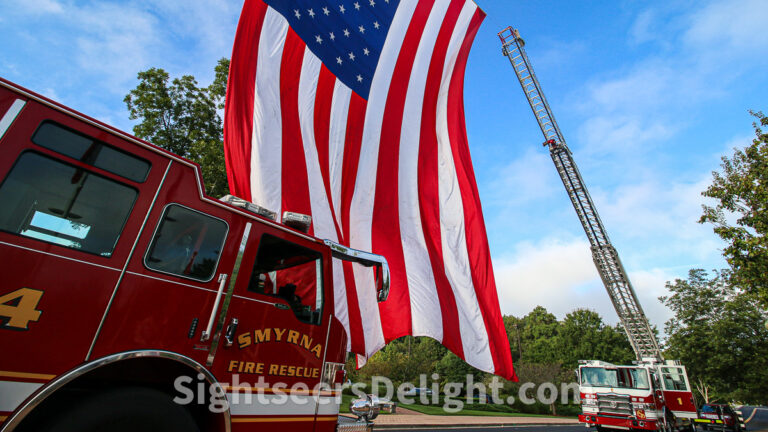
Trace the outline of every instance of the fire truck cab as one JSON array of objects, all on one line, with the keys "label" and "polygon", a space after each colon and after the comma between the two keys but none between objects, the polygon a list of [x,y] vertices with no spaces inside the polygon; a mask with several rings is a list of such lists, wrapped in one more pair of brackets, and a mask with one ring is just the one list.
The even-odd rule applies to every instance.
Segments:
[{"label": "fire truck cab", "polygon": [[343,381],[347,345],[345,328],[334,314],[333,261],[339,259],[370,267],[380,301],[387,298],[389,276],[385,258],[325,241],[286,225],[289,219],[305,229],[310,218],[287,213],[279,224],[273,212],[230,196],[221,201],[204,195],[199,166],[0,78],[0,299],[0,432],[61,430],[264,431],[310,430],[327,432],[346,427],[338,423],[340,394],[330,387]]},{"label": "fire truck cab", "polygon": [[580,362],[578,373],[582,412],[578,420],[588,426],[595,426],[598,431],[609,430],[655,430],[668,431],[677,430],[686,431],[695,429],[692,422],[697,416],[696,406],[685,369],[674,361],[658,362],[648,359],[631,366],[618,366],[605,362],[593,360]]}]

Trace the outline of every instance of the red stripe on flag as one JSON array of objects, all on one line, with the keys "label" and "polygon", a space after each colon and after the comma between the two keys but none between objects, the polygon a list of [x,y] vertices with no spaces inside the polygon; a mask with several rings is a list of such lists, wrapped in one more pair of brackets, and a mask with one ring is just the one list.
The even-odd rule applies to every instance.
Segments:
[{"label": "red stripe on flag", "polygon": [[438,142],[436,128],[436,109],[445,59],[452,32],[464,3],[460,0],[454,0],[450,4],[438,34],[427,77],[424,97],[419,156],[419,198],[423,231],[432,266],[443,318],[443,344],[461,358],[464,358],[458,311],[455,298],[445,271],[442,250],[438,164]]},{"label": "red stripe on flag", "polygon": [[[342,183],[341,200],[341,220],[343,237],[339,239],[344,244],[349,244],[350,232],[349,220],[351,204],[355,188],[354,181],[349,179],[356,179],[361,148],[367,102],[356,93],[352,92],[349,107],[346,130],[342,172],[342,178],[348,179]],[[362,355],[366,355],[364,334],[355,281],[351,263],[344,262],[344,272],[348,299],[351,346],[351,351]]]},{"label": "red stripe on flag", "polygon": [[251,200],[250,180],[251,176],[251,150],[253,126],[253,107],[255,92],[255,84],[258,55],[251,55],[258,52],[261,29],[268,6],[260,1],[247,1],[243,7],[242,15],[250,18],[239,21],[231,58],[238,58],[240,62],[235,68],[230,68],[225,102],[224,141],[225,161],[230,193],[247,200]]},{"label": "red stripe on flag", "polygon": [[389,87],[382,123],[378,159],[374,204],[372,215],[372,252],[386,256],[390,270],[390,293],[387,301],[378,306],[382,315],[391,319],[382,320],[383,333],[387,342],[403,336],[412,334],[412,319],[410,298],[401,235],[399,216],[399,158],[401,133],[403,121],[403,113],[412,69],[418,46],[432,6],[429,2],[420,2],[414,11],[395,65]]},{"label": "red stripe on flag", "polygon": [[[331,113],[334,89],[336,78],[332,72],[323,64],[321,67],[318,80],[314,110],[314,127],[315,143],[317,150],[320,169],[324,185],[324,189],[329,203],[330,210],[335,222],[337,217],[334,212],[334,206],[332,194],[331,194],[329,166],[329,140]],[[338,232],[338,223],[336,226]]]},{"label": "red stripe on flag", "polygon": [[493,272],[490,253],[478,190],[476,184],[467,138],[463,102],[465,69],[468,55],[475,36],[486,14],[478,8],[469,25],[468,30],[458,55],[450,84],[448,99],[448,130],[462,198],[467,246],[474,288],[489,338],[495,373],[507,379],[517,381],[511,360],[510,350],[500,310],[496,307],[499,303]]},{"label": "red stripe on flag", "polygon": [[280,88],[282,127],[282,211],[296,212],[311,215],[311,209],[306,162],[301,131],[298,101],[299,93],[299,80],[306,46],[293,29],[289,28],[285,42],[281,64]]}]

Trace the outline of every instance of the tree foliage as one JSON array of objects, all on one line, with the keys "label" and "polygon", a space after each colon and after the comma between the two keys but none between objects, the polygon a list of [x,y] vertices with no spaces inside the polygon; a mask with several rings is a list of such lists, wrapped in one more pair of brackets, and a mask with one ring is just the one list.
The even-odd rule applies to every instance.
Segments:
[{"label": "tree foliage", "polygon": [[678,279],[666,286],[672,295],[660,297],[661,301],[674,312],[674,316],[666,322],[665,330],[668,336],[667,357],[681,360],[688,370],[690,381],[710,390],[709,398],[723,401],[768,402],[768,330],[765,326],[767,314],[754,297],[734,287],[729,281],[728,275],[716,271],[711,278],[703,269],[690,270],[687,281]]},{"label": "tree foliage", "polygon": [[768,134],[762,131],[761,126],[768,126],[768,118],[761,112],[750,112],[758,120],[753,123],[756,136],[752,143],[744,149],[735,149],[732,158],[722,157],[721,172],[713,172],[713,182],[702,195],[717,200],[716,206],[705,206],[700,222],[713,224],[715,233],[728,243],[723,253],[731,268],[730,277],[731,283],[757,295],[764,305],[768,305],[768,219]]},{"label": "tree foliage", "polygon": [[223,108],[229,62],[227,58],[221,58],[215,69],[215,79],[209,87],[200,87],[193,76],[185,75],[180,78],[171,79],[169,74],[161,68],[152,68],[138,73],[139,84],[127,94],[124,100],[128,108],[130,120],[141,120],[133,129],[134,134],[176,154],[184,157],[200,165],[207,193],[217,197],[228,193],[227,180],[223,149],[223,125],[218,110]]},{"label": "tree foliage", "polygon": [[630,344],[623,330],[619,327],[606,326],[597,312],[585,309],[576,309],[570,313],[561,321],[539,305],[532,312],[520,319],[510,316],[503,317],[514,359],[522,363],[535,364],[561,364],[567,371],[576,368],[579,360],[598,359],[618,364],[628,363],[635,358]]}]

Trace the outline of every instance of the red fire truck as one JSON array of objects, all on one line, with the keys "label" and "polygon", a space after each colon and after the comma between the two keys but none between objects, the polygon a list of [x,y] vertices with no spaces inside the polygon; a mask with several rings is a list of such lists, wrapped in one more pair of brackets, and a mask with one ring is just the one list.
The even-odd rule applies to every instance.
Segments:
[{"label": "red fire truck", "polygon": [[[339,391],[327,388],[343,381],[347,334],[335,315],[331,260],[340,258],[373,268],[379,302],[387,298],[390,277],[384,257],[348,248],[305,234],[310,218],[285,212],[279,224],[271,211],[233,197],[218,200],[204,195],[199,166],[0,78],[0,288],[0,431],[264,431],[364,429],[369,422],[338,423]],[[363,418],[375,416],[376,405],[370,400],[354,404]]]},{"label": "red fire truck", "polygon": [[508,58],[545,139],[544,146],[548,147],[551,157],[589,241],[594,263],[637,358],[635,366],[617,366],[597,360],[583,361],[579,369],[582,412],[578,419],[587,426],[595,426],[597,430],[651,430],[694,429],[692,420],[697,418],[696,406],[684,367],[675,361],[665,361],[655,337],[617,252],[608,235],[569,148],[551,110],[525,50],[525,43],[516,29],[508,27],[497,34],[502,42],[502,53]]},{"label": "red fire truck", "polygon": [[581,362],[578,371],[582,413],[578,419],[589,426],[596,426],[597,430],[615,429],[630,430],[695,430],[692,421],[698,417],[692,391],[684,367],[672,360],[661,363],[653,361],[641,362],[631,366],[619,366],[600,361],[591,360]]}]

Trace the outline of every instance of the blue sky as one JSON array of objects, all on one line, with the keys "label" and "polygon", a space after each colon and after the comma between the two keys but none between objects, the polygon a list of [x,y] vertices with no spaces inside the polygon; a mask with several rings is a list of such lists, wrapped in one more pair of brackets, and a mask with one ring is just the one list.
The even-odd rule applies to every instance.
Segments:
[{"label": "blue sky", "polygon": [[[707,226],[697,224],[704,200],[700,194],[710,182],[721,156],[749,143],[753,133],[748,109],[768,111],[768,31],[768,1],[752,0],[676,1],[584,1],[478,0],[488,16],[478,34],[467,67],[465,97],[468,134],[487,225],[503,313],[523,315],[539,304],[561,317],[578,306],[598,310],[609,323],[617,320],[590,257],[588,244],[546,149],[540,146],[543,139],[506,58],[502,56],[497,32],[510,25],[519,29],[536,72],[604,222],[652,323],[662,328],[670,313],[656,301],[666,281],[685,276],[689,268],[719,269],[725,265],[720,253],[723,245]],[[155,66],[165,69],[173,75],[192,74],[204,85],[210,84],[216,60],[229,55],[242,1],[152,0],[119,1],[7,0],[0,2],[0,75],[129,132],[132,127],[122,98],[135,84],[136,72]]]}]

